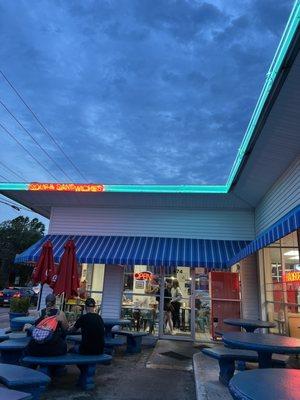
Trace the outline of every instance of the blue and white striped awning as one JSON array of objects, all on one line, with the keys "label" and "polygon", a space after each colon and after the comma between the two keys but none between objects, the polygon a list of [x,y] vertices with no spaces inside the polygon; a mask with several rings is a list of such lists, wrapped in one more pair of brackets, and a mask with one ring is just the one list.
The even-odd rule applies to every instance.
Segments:
[{"label": "blue and white striped awning", "polygon": [[172,267],[180,266],[195,267],[220,268],[225,268],[232,257],[243,249],[250,242],[244,241],[206,240],[196,239],[170,238],[144,237],[108,236],[81,236],[59,235],[48,235],[22,253],[16,256],[15,263],[23,263],[36,262],[39,257],[43,243],[47,240],[51,240],[53,246],[55,262],[59,262],[64,250],[64,245],[68,239],[73,239],[76,245],[78,262],[83,263],[95,263],[129,265],[142,265]]},{"label": "blue and white striped awning", "polygon": [[299,205],[280,219],[240,251],[231,258],[228,263],[228,266],[231,266],[236,263],[259,250],[278,240],[296,230],[300,228],[300,205]]}]

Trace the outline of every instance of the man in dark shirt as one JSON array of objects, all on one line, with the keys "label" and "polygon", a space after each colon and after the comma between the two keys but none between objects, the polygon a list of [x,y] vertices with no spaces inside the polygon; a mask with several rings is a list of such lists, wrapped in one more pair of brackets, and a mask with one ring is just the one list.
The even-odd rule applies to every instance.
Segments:
[{"label": "man in dark shirt", "polygon": [[95,312],[95,300],[92,298],[87,298],[85,302],[86,314],[80,316],[76,322],[71,330],[72,332],[76,331],[81,328],[82,340],[79,349],[80,354],[84,354],[95,355],[102,354],[104,349],[104,344],[105,330],[103,321],[100,315]]}]

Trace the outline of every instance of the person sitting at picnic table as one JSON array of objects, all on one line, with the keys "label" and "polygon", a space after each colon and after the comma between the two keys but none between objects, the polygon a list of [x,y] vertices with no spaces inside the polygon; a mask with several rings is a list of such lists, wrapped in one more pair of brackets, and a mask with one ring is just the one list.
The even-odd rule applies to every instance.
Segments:
[{"label": "person sitting at picnic table", "polygon": [[[63,355],[67,353],[67,345],[65,339],[65,333],[68,327],[68,322],[64,313],[64,312],[59,310],[56,306],[56,297],[52,294],[48,294],[45,300],[46,304],[46,308],[42,309],[40,317],[35,323],[35,328],[26,324],[23,329],[27,330],[30,328],[32,332],[32,336],[26,350],[26,354],[33,356],[54,356]],[[45,320],[49,317],[54,317],[55,315],[57,323],[56,326],[49,336],[49,338],[41,341],[37,340],[34,334],[35,329],[38,329],[40,323]]]},{"label": "person sitting at picnic table", "polygon": [[97,355],[102,354],[104,350],[104,346],[105,330],[104,323],[100,315],[96,311],[96,304],[94,298],[86,298],[85,305],[86,313],[80,316],[77,320],[72,328],[68,332],[68,334],[72,334],[79,329],[81,329],[82,336],[82,340],[80,345],[75,347],[70,351],[74,352],[78,352],[81,354],[93,355]]}]

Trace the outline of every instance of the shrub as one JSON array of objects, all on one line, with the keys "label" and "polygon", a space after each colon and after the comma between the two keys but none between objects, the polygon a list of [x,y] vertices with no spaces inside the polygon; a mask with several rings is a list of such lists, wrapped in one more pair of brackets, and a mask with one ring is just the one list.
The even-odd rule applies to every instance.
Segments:
[{"label": "shrub", "polygon": [[30,300],[28,297],[25,297],[21,298],[12,298],[10,301],[10,311],[14,313],[23,313],[27,314],[30,304]]}]

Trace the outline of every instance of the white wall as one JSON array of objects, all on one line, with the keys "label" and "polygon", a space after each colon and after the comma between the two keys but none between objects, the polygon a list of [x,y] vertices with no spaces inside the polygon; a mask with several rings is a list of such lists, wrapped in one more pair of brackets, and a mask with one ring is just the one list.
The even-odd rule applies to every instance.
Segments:
[{"label": "white wall", "polygon": [[298,158],[280,178],[275,183],[272,187],[266,194],[255,210],[255,225],[256,235],[258,235],[290,211],[295,207],[300,204],[300,158]]},{"label": "white wall", "polygon": [[104,281],[103,290],[102,303],[101,307],[102,311],[101,314],[103,318],[120,318],[121,310],[121,305],[123,292],[124,272],[124,267],[117,265],[106,265],[105,268]]},{"label": "white wall", "polygon": [[52,210],[49,230],[49,234],[68,234],[89,235],[144,236],[155,237],[188,238],[232,240],[254,240],[254,214],[250,211],[233,211],[213,209],[208,210],[158,209],[101,208],[59,207],[54,207]]},{"label": "white wall", "polygon": [[259,302],[259,284],[258,279],[257,258],[255,254],[248,257],[240,262],[240,276],[241,282],[242,304],[242,317],[248,319],[257,319],[260,317]]}]

